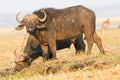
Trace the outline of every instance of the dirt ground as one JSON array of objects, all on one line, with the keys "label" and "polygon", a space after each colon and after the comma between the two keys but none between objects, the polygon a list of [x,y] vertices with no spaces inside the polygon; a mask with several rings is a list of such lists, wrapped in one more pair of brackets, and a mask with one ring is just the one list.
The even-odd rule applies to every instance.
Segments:
[{"label": "dirt ground", "polygon": [[[97,34],[101,37],[104,49],[105,49],[106,53],[106,55],[101,55],[96,45],[93,46],[91,55],[79,54],[81,55],[75,55],[75,50],[73,46],[73,45],[69,48],[71,49],[65,49],[57,51],[57,57],[58,59],[54,61],[50,61],[43,63],[41,57],[35,60],[31,66],[18,73],[14,74],[15,75],[11,74],[9,69],[13,69],[15,65],[14,60],[14,51],[17,47],[18,48],[24,47],[23,41],[27,41],[23,39],[26,37],[24,37],[26,33],[25,30],[21,31],[15,31],[15,30],[11,28],[12,29],[0,29],[0,80],[120,80],[120,29],[109,29],[105,31],[97,30]],[[42,75],[40,72],[43,65],[46,67]],[[47,75],[45,70],[49,68],[48,67],[50,68],[48,72],[47,72],[48,74]]]}]

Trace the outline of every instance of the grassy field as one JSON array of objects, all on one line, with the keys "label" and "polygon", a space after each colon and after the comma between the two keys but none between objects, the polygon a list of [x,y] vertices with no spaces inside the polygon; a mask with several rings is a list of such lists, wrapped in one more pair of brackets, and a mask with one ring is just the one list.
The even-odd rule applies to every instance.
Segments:
[{"label": "grassy field", "polygon": [[57,60],[53,60],[42,63],[42,58],[40,57],[35,60],[30,67],[26,68],[20,72],[17,73],[13,75],[12,72],[13,69],[15,65],[14,62],[14,51],[16,48],[20,48],[22,45],[23,39],[25,34],[25,30],[23,31],[16,31],[13,29],[1,29],[0,32],[0,80],[120,80],[120,29],[109,29],[105,31],[102,31],[98,30],[97,32],[100,37],[101,37],[104,48],[106,52],[106,55],[101,55],[96,45],[93,46],[92,53],[91,55],[86,55],[82,53],[79,55],[75,55],[75,50],[73,46],[73,45],[69,48],[71,49],[65,49],[57,51]]}]

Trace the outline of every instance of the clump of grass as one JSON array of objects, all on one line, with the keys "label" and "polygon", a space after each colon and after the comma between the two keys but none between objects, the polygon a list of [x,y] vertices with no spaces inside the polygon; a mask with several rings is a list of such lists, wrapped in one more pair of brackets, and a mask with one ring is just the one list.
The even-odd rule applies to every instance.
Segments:
[{"label": "clump of grass", "polygon": [[120,63],[120,56],[116,56],[115,58],[117,62],[118,60]]},{"label": "clump of grass", "polygon": [[[25,69],[20,72],[18,72],[24,76],[32,76],[38,74],[44,75],[52,73],[53,74],[61,72],[65,72],[72,71],[80,69],[82,70],[85,66],[86,67],[90,66],[95,63],[95,61],[91,59],[91,60],[88,61],[88,60],[83,61],[77,60],[70,61],[72,60],[68,61],[70,60],[66,61],[62,60],[54,60],[53,62],[53,60],[46,62],[42,63],[38,63],[30,66],[30,67]],[[75,59],[74,57],[73,59]]]},{"label": "clump of grass", "polygon": [[86,58],[82,59],[79,58],[83,56],[74,56],[73,57],[69,59],[69,58],[64,59],[52,60],[44,62],[38,63],[38,62],[31,65],[30,67],[26,68],[19,72],[13,75],[12,72],[6,70],[0,71],[0,77],[1,79],[4,78],[3,80],[16,80],[23,79],[23,80],[32,76],[40,74],[41,75],[54,74],[64,72],[68,72],[80,70],[85,70],[85,71],[87,70],[92,71],[96,69],[101,70],[114,66],[120,63],[120,56],[116,55],[117,56],[107,55],[97,55],[92,57],[86,56],[84,56]]}]

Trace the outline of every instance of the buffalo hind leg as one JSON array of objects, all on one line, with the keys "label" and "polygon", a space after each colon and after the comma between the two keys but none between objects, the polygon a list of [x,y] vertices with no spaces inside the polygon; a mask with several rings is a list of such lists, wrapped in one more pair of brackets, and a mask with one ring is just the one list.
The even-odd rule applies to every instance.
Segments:
[{"label": "buffalo hind leg", "polygon": [[86,33],[85,34],[86,40],[88,45],[88,49],[86,54],[89,55],[87,54],[91,54],[91,52],[93,44],[93,40],[92,33],[88,32]]},{"label": "buffalo hind leg", "polygon": [[105,54],[103,47],[102,42],[100,38],[96,33],[97,32],[94,32],[93,37],[94,41],[97,45],[100,50],[101,53],[104,54]]}]

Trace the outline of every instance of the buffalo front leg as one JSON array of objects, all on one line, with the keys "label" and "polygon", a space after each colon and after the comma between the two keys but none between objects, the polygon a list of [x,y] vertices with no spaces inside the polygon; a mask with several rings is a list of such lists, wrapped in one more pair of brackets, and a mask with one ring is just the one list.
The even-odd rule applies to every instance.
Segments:
[{"label": "buffalo front leg", "polygon": [[47,61],[48,59],[48,45],[45,45],[41,44],[42,52],[43,57],[43,61]]},{"label": "buffalo front leg", "polygon": [[76,54],[79,54],[81,52],[85,52],[85,44],[83,40],[83,35],[80,36],[80,37],[75,40],[74,46],[76,50]]},{"label": "buffalo front leg", "polygon": [[53,42],[49,44],[49,46],[54,60],[55,58],[56,60],[56,41]]}]

